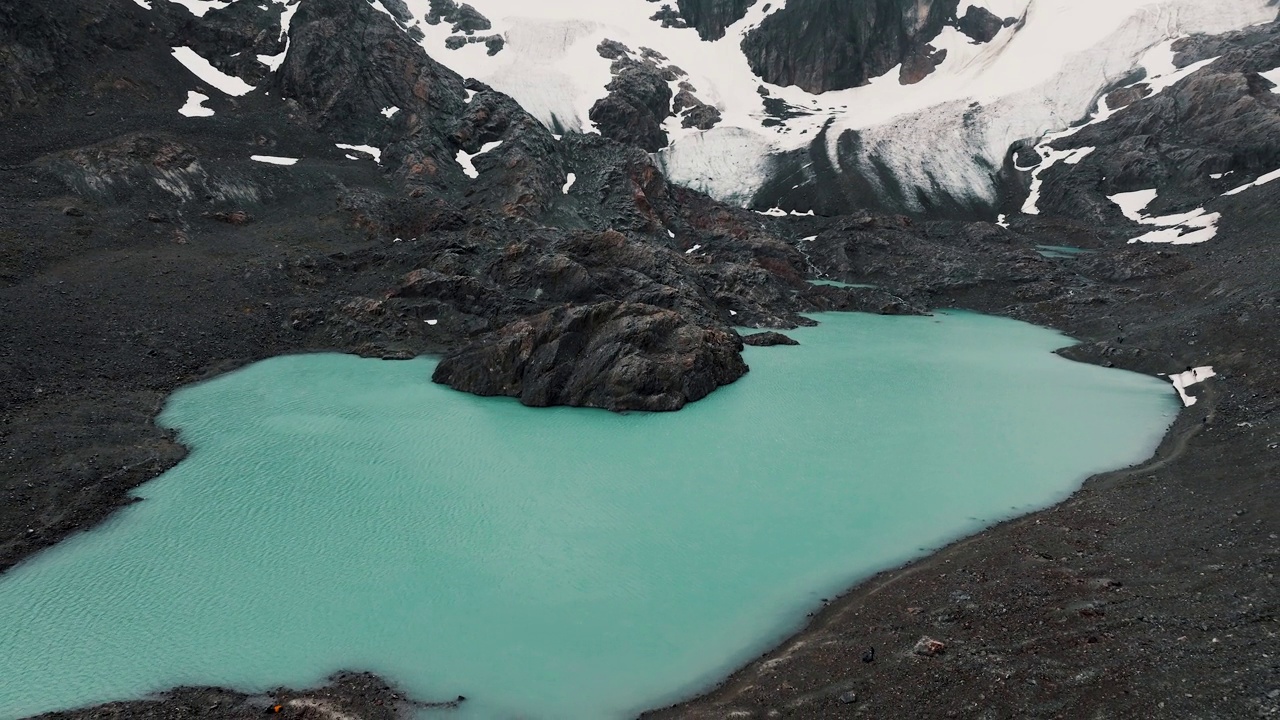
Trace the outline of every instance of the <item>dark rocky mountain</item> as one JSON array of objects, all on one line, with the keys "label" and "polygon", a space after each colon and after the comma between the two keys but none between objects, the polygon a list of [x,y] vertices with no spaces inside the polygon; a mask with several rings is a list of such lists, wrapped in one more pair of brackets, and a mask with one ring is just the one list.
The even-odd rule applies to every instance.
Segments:
[{"label": "dark rocky mountain", "polygon": [[814,93],[854,87],[882,74],[915,54],[954,17],[958,0],[791,0],[785,7],[771,14],[744,38],[742,47],[753,71],[766,81],[779,85],[795,85]]},{"label": "dark rocky mountain", "polygon": [[[1045,170],[1038,215],[1015,215],[1026,196],[1038,138],[1015,142],[1002,169],[1005,227],[986,206],[929,207],[971,221],[880,213],[886,180],[816,150],[778,160],[837,180],[804,189],[816,216],[765,215],[725,204],[670,181],[646,151],[672,123],[714,124],[710,99],[656,52],[601,44],[618,70],[600,102],[600,134],[553,134],[509,96],[446,68],[416,42],[407,5],[381,0],[389,16],[362,0],[299,0],[284,39],[280,4],[241,0],[199,16],[164,0],[146,9],[131,0],[0,0],[0,361],[0,572],[133,502],[127,492],[179,462],[186,450],[153,420],[173,389],[276,354],[329,349],[387,358],[442,355],[436,379],[469,392],[618,410],[673,410],[743,376],[742,344],[788,344],[774,331],[738,336],[737,326],[778,330],[815,322],[804,314],[835,309],[904,314],[958,306],[1050,325],[1082,340],[1067,357],[1154,374],[1213,364],[1220,376],[1202,386],[1151,464],[1097,478],[1064,506],[998,527],[832,602],[795,643],[767,655],[710,695],[666,712],[671,717],[973,716],[1151,716],[1242,717],[1280,713],[1266,647],[1275,634],[1276,594],[1269,591],[1280,502],[1280,387],[1276,233],[1280,181],[1223,196],[1280,168],[1277,95],[1262,74],[1280,67],[1279,24],[1180,41],[1177,65],[1219,58],[1156,95],[1129,77],[1108,98],[1121,112],[1052,144],[1054,149],[1095,148],[1078,163]],[[792,0],[748,37],[749,55],[769,79],[820,89],[848,87],[908,59],[916,76],[937,59],[926,42],[955,16],[955,2]],[[300,718],[316,705],[359,718],[403,717],[415,709],[378,679],[343,674],[316,692],[272,691],[282,710]],[[1198,246],[1128,244],[1141,231],[1106,196],[1158,186],[1153,214],[1202,208],[1219,214],[1216,238]],[[265,701],[222,690],[186,688],[158,698],[69,712],[60,717],[258,717]],[[751,3],[689,0],[679,14],[708,38],[744,14]],[[189,73],[172,54],[184,45],[258,90],[231,97]],[[433,2],[432,17],[460,37],[480,37],[495,24],[469,5]],[[970,12],[957,22],[978,40],[996,28],[992,17]],[[190,91],[207,95],[208,118],[179,115]],[[910,652],[922,635],[941,639],[947,651],[926,657]],[[1070,245],[1086,253],[1047,257],[1038,245]],[[861,138],[851,131],[838,138],[846,158]],[[256,55],[276,55],[290,50],[275,72]],[[819,277],[871,287],[811,285]],[[282,167],[253,156],[297,159]]]},{"label": "dark rocky mountain", "polygon": [[1147,97],[1149,90],[1142,82],[1106,96],[1111,107],[1124,107],[1125,111],[1053,144],[1056,149],[1091,147],[1097,148],[1076,165],[1055,166],[1044,174],[1043,212],[1102,223],[1125,223],[1118,207],[1106,198],[1110,195],[1156,187],[1161,192],[1147,210],[1155,216],[1190,210],[1280,167],[1280,94],[1273,93],[1274,84],[1257,74],[1280,67],[1280,36],[1271,29],[1254,31],[1242,46],[1225,47],[1202,40],[1180,42],[1177,63],[1184,67],[1202,60],[1217,58],[1213,63],[1159,94]]},{"label": "dark rocky mountain", "polygon": [[716,40],[724,36],[726,28],[745,16],[747,10],[761,0],[677,0],[680,13],[690,26],[696,28],[703,40]]}]

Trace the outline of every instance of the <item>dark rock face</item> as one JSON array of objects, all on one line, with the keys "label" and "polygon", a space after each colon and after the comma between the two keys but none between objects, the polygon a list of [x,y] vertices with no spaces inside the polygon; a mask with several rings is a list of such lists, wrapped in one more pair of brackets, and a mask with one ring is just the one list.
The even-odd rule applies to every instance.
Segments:
[{"label": "dark rock face", "polygon": [[987,43],[994,39],[1000,30],[1016,22],[1014,18],[1002,19],[984,8],[975,5],[971,5],[964,16],[958,19],[956,25],[957,29],[978,43]]},{"label": "dark rock face", "polygon": [[256,59],[258,55],[274,56],[285,51],[286,45],[281,33],[282,6],[275,3],[264,4],[240,2],[207,12],[198,22],[185,23],[180,31],[178,41],[191,47],[222,71],[239,77],[254,85],[262,83],[270,72],[268,67]]},{"label": "dark rock face", "polygon": [[940,31],[957,7],[957,0],[793,0],[784,8],[770,15],[744,39],[742,47],[753,71],[767,81],[779,85],[795,85],[814,93],[856,87],[900,64]]},{"label": "dark rock face", "polygon": [[458,33],[472,34],[478,31],[488,30],[492,28],[491,22],[471,5],[464,3],[460,5],[452,0],[431,0],[429,13],[425,19],[428,24],[435,25],[443,21],[452,24],[451,32]]},{"label": "dark rock face", "polygon": [[703,102],[694,95],[694,88],[687,83],[681,83],[681,90],[676,95],[673,102],[673,110],[676,114],[681,116],[681,123],[683,127],[688,128],[695,127],[702,130],[707,130],[713,127],[722,119],[720,111],[716,108]]},{"label": "dark rock face", "polygon": [[947,50],[937,50],[932,45],[926,44],[915,49],[904,59],[900,69],[899,82],[904,85],[914,84],[922,80],[934,71],[945,59],[947,55]]},{"label": "dark rock face", "polygon": [[758,0],[677,0],[680,13],[689,25],[696,28],[702,40],[715,40],[724,36],[727,27],[745,16],[747,11]]},{"label": "dark rock face", "polygon": [[635,145],[651,152],[656,151],[667,145],[668,137],[660,125],[670,115],[673,95],[667,80],[655,65],[624,58],[616,62],[622,64],[621,70],[607,87],[609,94],[596,102],[588,115],[604,136],[619,142]]},{"label": "dark rock face", "polygon": [[[1159,187],[1159,195],[1146,212],[1157,215],[1189,210],[1280,166],[1280,95],[1271,92],[1271,84],[1256,73],[1280,66],[1280,39],[1258,30],[1262,40],[1226,51],[1219,60],[1153,97],[1143,83],[1108,95],[1125,108],[1104,122],[1091,125],[1055,144],[1055,148],[1092,147],[1098,148],[1077,165],[1056,166],[1045,173],[1045,183],[1040,202],[1041,211],[1061,216],[1086,217],[1098,222],[1124,223],[1119,209],[1105,197],[1117,193]],[[1193,53],[1183,53],[1178,60],[1185,65],[1200,59]],[[1222,46],[1206,46],[1208,50],[1222,52]]]},{"label": "dark rock face", "polygon": [[68,79],[61,72],[70,64],[105,50],[126,50],[136,48],[144,42],[148,28],[134,11],[138,6],[116,0],[109,0],[89,6],[73,7],[57,2],[30,2],[26,0],[0,0],[0,119],[19,108],[37,105],[49,91],[63,87]]},{"label": "dark rock face", "polygon": [[748,371],[739,354],[741,346],[736,336],[727,330],[696,325],[676,312],[642,304],[609,302],[560,308],[512,323],[445,357],[437,367],[432,380],[478,395],[518,397],[523,404],[533,406],[569,405],[621,410],[669,411],[706,396],[719,386],[733,382]]},{"label": "dark rock face", "polygon": [[745,345],[761,347],[784,346],[798,346],[799,342],[783,334],[773,331],[766,331],[766,332],[750,334],[743,336],[742,340]]}]

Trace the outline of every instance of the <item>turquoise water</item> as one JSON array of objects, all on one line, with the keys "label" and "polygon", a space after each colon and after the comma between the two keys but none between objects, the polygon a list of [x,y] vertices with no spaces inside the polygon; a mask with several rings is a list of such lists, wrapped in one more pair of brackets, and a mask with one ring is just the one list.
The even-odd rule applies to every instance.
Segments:
[{"label": "turquoise water", "polygon": [[873,289],[878,287],[877,285],[864,283],[849,283],[840,281],[825,279],[812,279],[807,282],[812,285],[823,286],[831,286],[845,288],[856,288]]},{"label": "turquoise water", "polygon": [[139,695],[178,684],[222,684],[249,690],[315,683],[337,668],[376,670],[425,699],[470,698],[455,718],[617,719],[697,690],[791,632],[817,602],[860,578],[1001,519],[1061,500],[1089,474],[1147,458],[1178,409],[1165,381],[1069,362],[1048,352],[1069,342],[1054,332],[1007,320],[961,313],[928,318],[824,314],[821,327],[793,331],[801,347],[748,348],[749,376],[678,413],[617,415],[589,409],[528,409],[511,400],[475,398],[429,383],[434,361],[386,362],[333,354],[275,358],[175,394],[163,417],[194,449],[189,459],[136,493],[144,498],[103,527],[63,542],[0,579],[0,718]]},{"label": "turquoise water", "polygon": [[1053,259],[1068,259],[1095,253],[1097,251],[1072,246],[1052,245],[1036,245],[1037,251],[1042,257]]}]

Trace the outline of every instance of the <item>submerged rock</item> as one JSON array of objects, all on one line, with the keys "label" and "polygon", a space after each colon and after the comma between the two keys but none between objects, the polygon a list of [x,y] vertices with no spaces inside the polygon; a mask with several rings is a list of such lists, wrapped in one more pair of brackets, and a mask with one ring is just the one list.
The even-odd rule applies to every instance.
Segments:
[{"label": "submerged rock", "polygon": [[433,374],[433,381],[479,395],[515,397],[528,406],[572,405],[616,410],[674,411],[747,373],[738,338],[728,330],[695,324],[677,312],[639,303],[605,302],[590,305],[558,308],[511,323],[444,357]]}]

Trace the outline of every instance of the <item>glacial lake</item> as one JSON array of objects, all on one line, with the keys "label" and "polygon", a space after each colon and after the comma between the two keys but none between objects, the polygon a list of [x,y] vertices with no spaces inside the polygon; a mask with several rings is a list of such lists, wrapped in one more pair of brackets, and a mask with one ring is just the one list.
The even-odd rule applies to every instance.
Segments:
[{"label": "glacial lake", "polygon": [[176,393],[161,418],[194,449],[186,461],[136,492],[142,498],[105,525],[55,546],[0,578],[0,718],[142,695],[180,684],[218,684],[246,690],[313,685],[340,668],[376,671],[425,701],[469,696],[462,708],[429,717],[560,720],[625,718],[697,691],[799,628],[807,612],[855,581],[998,521],[1061,501],[1089,475],[1147,459],[1179,409],[1173,389],[1160,379],[1066,361],[1049,351],[1071,343],[1061,334],[1022,323],[964,312],[929,317],[825,314],[818,328],[791,331],[800,347],[748,348],[749,376],[678,413],[619,415],[593,409],[527,409],[513,400],[471,397],[430,383],[434,360],[391,362],[331,354],[278,357]]}]

